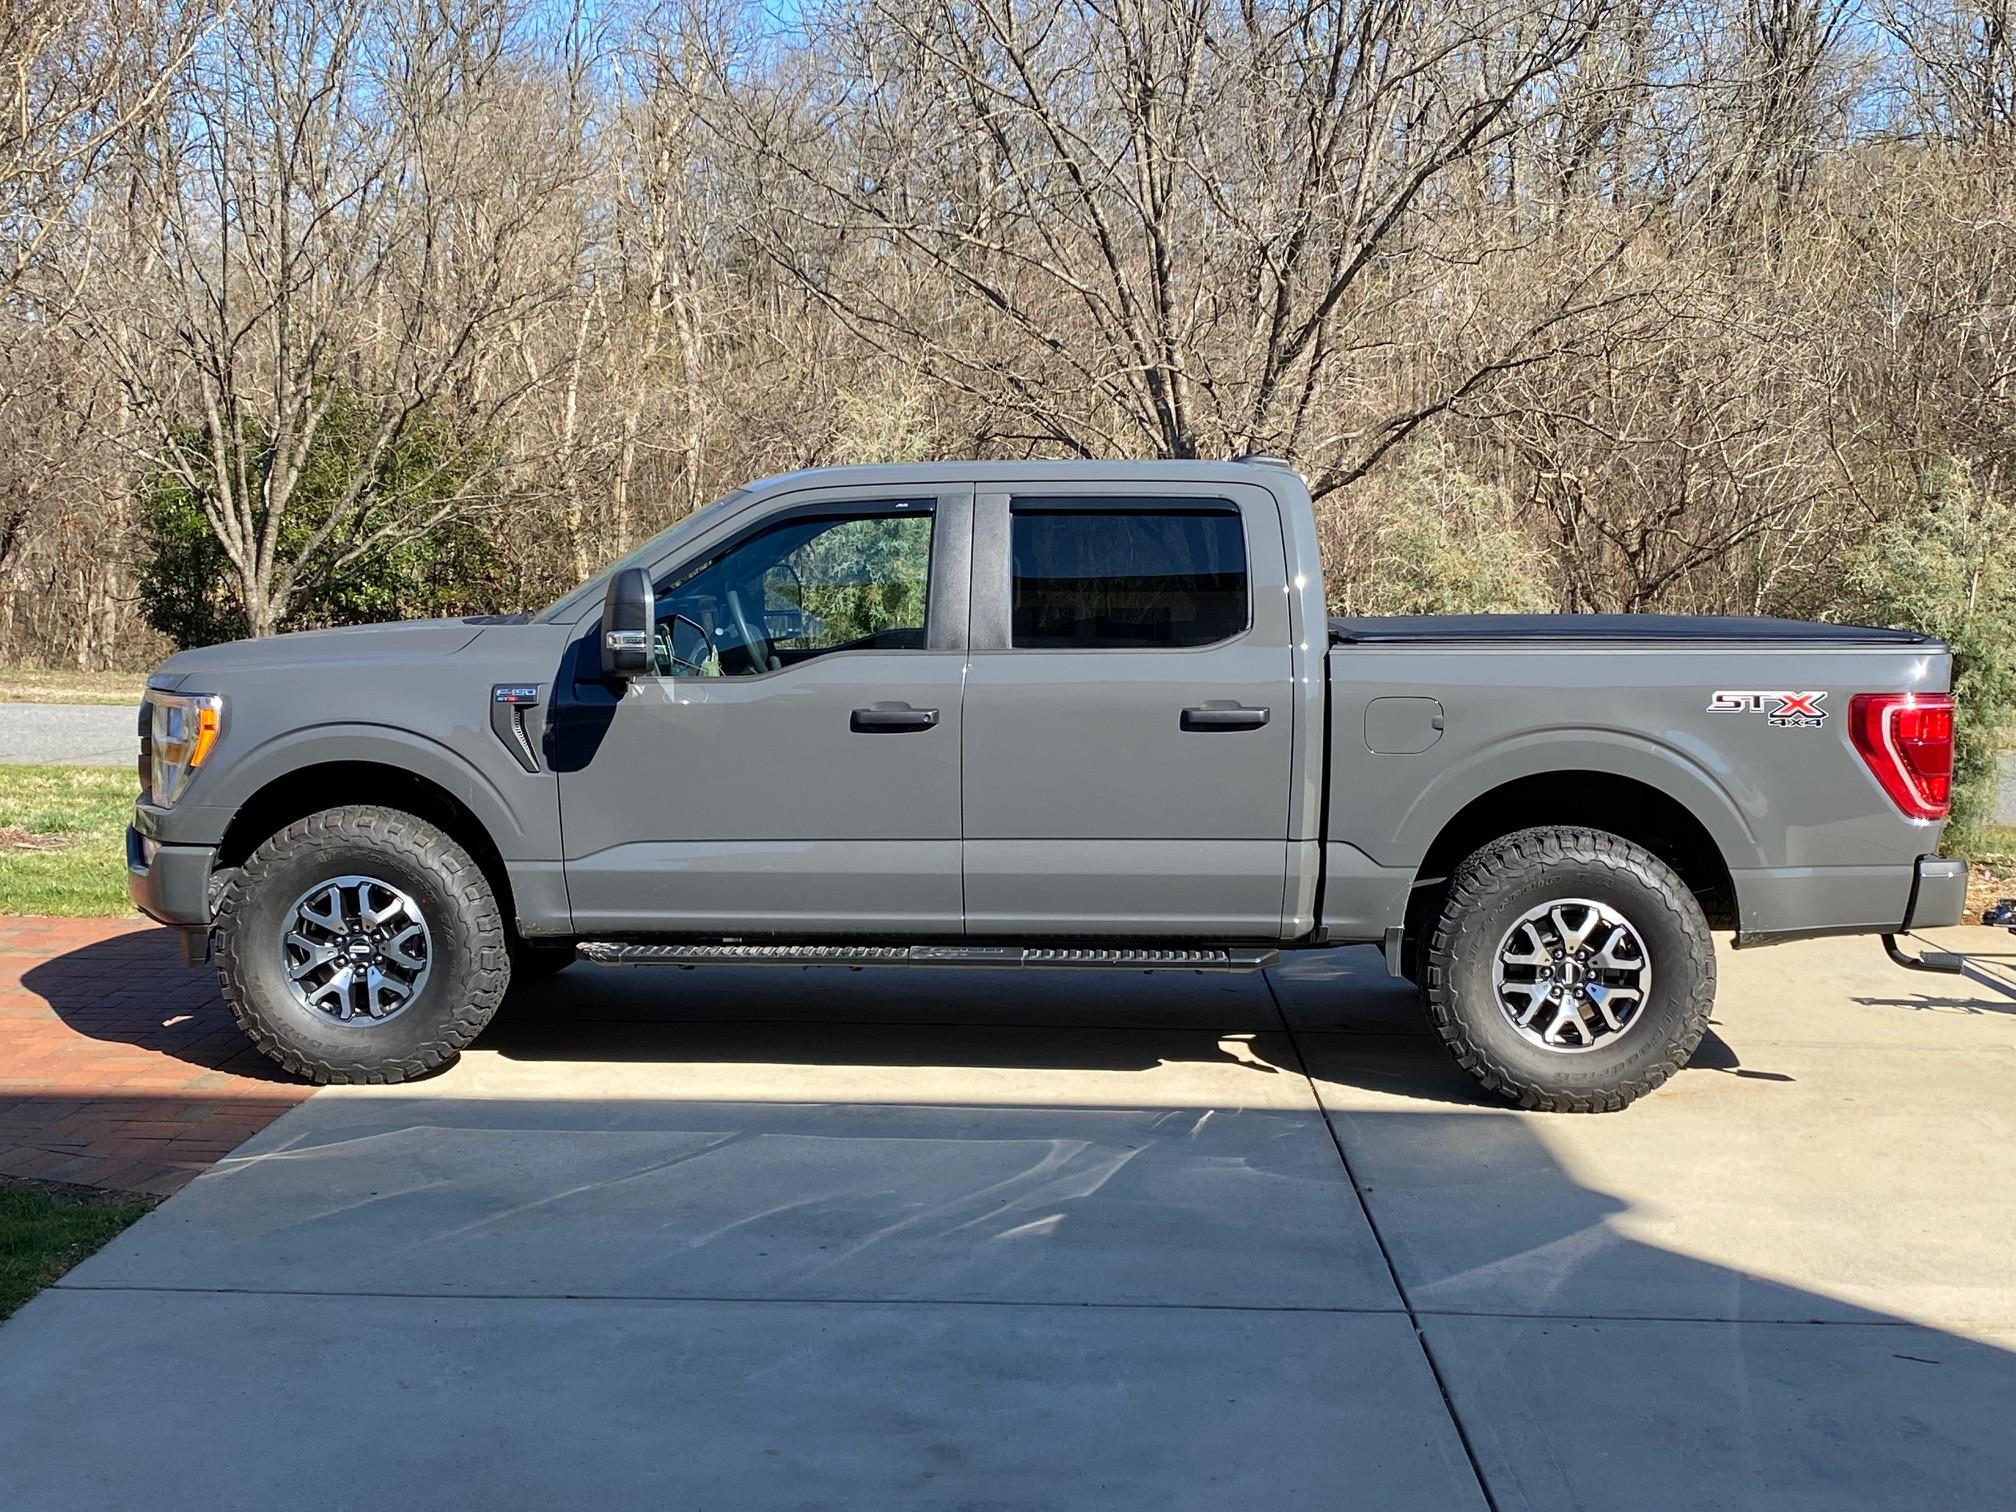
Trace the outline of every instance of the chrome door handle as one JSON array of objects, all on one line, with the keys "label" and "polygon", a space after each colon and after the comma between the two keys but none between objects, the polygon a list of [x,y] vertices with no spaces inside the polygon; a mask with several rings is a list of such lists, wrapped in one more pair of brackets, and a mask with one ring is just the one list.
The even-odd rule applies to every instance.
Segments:
[{"label": "chrome door handle", "polygon": [[934,728],[938,722],[940,712],[934,708],[914,708],[901,702],[854,709],[850,719],[850,731],[862,733],[896,733]]},{"label": "chrome door handle", "polygon": [[1271,717],[1271,709],[1224,705],[1206,705],[1198,707],[1185,708],[1181,713],[1180,726],[1181,730],[1202,732],[1253,729],[1266,725]]}]

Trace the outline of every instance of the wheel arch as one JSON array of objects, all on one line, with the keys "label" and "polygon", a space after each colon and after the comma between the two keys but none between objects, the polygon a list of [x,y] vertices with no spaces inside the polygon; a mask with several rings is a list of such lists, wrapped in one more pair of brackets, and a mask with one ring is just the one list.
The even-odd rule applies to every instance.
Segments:
[{"label": "wheel arch", "polygon": [[409,812],[442,830],[469,852],[490,883],[507,920],[513,916],[513,890],[507,866],[487,826],[470,805],[440,783],[419,772],[379,760],[350,758],[315,762],[285,770],[269,778],[237,806],[219,845],[215,865],[220,876],[242,865],[260,844],[285,826],[315,812],[350,805],[372,805]]},{"label": "wheel arch", "polygon": [[1602,769],[1537,772],[1511,779],[1473,797],[1445,821],[1428,846],[1409,893],[1403,940],[1411,959],[1446,894],[1449,876],[1462,860],[1487,843],[1517,831],[1544,826],[1572,826],[1606,831],[1643,847],[1671,867],[1699,902],[1712,928],[1734,928],[1738,912],[1735,887],[1725,851],[1701,816],[1663,789],[1638,778]]}]

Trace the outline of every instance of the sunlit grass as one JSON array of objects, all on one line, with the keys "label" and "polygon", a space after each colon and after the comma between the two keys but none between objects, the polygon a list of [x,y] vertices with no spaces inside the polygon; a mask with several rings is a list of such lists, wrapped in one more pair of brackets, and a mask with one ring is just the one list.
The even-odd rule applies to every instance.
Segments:
[{"label": "sunlit grass", "polygon": [[39,1290],[96,1251],[153,1206],[158,1199],[133,1194],[107,1193],[0,1178],[0,1319],[5,1319]]},{"label": "sunlit grass", "polygon": [[19,702],[137,706],[144,688],[145,672],[77,672],[7,666],[0,668],[0,702]]},{"label": "sunlit grass", "polygon": [[126,768],[43,766],[0,766],[0,913],[81,916],[121,915],[130,911],[124,856],[124,832],[136,793],[137,776]]}]

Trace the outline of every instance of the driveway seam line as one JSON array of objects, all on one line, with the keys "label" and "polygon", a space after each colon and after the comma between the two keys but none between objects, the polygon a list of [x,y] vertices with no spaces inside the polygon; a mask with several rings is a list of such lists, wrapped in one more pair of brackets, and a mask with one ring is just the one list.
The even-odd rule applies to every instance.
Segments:
[{"label": "driveway seam line", "polygon": [[1451,1392],[1387,1244],[1309,1068],[1269,970],[1261,973],[1296,1064],[1309,1086],[1310,1095],[1360,1207],[1417,1342],[1421,1355],[1444,1405],[1446,1415],[1462,1449],[1487,1512],[1499,1512],[1498,1503],[1489,1484],[1469,1432],[1460,1415]]},{"label": "driveway seam line", "polygon": [[1403,1309],[1314,1304],[1260,1304],[1193,1302],[1052,1301],[1027,1299],[797,1295],[772,1296],[723,1294],[453,1292],[406,1290],[358,1291],[71,1281],[65,1277],[49,1286],[46,1291],[141,1293],[198,1295],[452,1301],[601,1302],[682,1304],[782,1304],[801,1305],[1044,1308],[1075,1311],[1104,1310],[1327,1314],[1347,1316],[1402,1317]]},{"label": "driveway seam line", "polygon": [[[1409,1315],[1404,1307],[1375,1308],[1341,1304],[1065,1301],[974,1298],[568,1292],[445,1292],[406,1290],[359,1291],[179,1285],[132,1282],[76,1282],[63,1278],[44,1289],[48,1291],[197,1295],[451,1301],[602,1302],[606,1303],[891,1306],[1057,1309],[1061,1310],[1186,1311],[1299,1314],[1380,1317]],[[1900,1318],[1733,1318],[1710,1315],[1573,1314],[1430,1308],[1415,1308],[1414,1317],[1575,1324],[1633,1324],[1791,1328],[1845,1328],[1922,1331],[1928,1328],[2008,1328],[2012,1320],[1996,1317],[1947,1319],[1935,1324]]]}]

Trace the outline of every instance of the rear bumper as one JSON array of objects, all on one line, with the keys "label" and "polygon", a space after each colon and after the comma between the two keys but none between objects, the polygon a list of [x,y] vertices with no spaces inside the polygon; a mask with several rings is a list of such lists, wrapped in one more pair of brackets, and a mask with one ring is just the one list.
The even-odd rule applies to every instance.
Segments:
[{"label": "rear bumper", "polygon": [[1961,859],[1925,857],[1917,861],[1911,898],[1903,923],[1903,932],[1956,925],[1963,922],[1968,880],[1967,862]]},{"label": "rear bumper", "polygon": [[1964,913],[1968,870],[1965,860],[1925,856],[1908,865],[1880,867],[1776,869],[1739,873],[1735,878],[1743,923],[1734,945],[1743,948],[1835,935],[1898,933],[1959,924]]},{"label": "rear bumper", "polygon": [[207,929],[210,922],[209,883],[217,849],[211,846],[161,843],[128,826],[126,841],[129,893],[138,910],[159,922],[187,929]]}]

